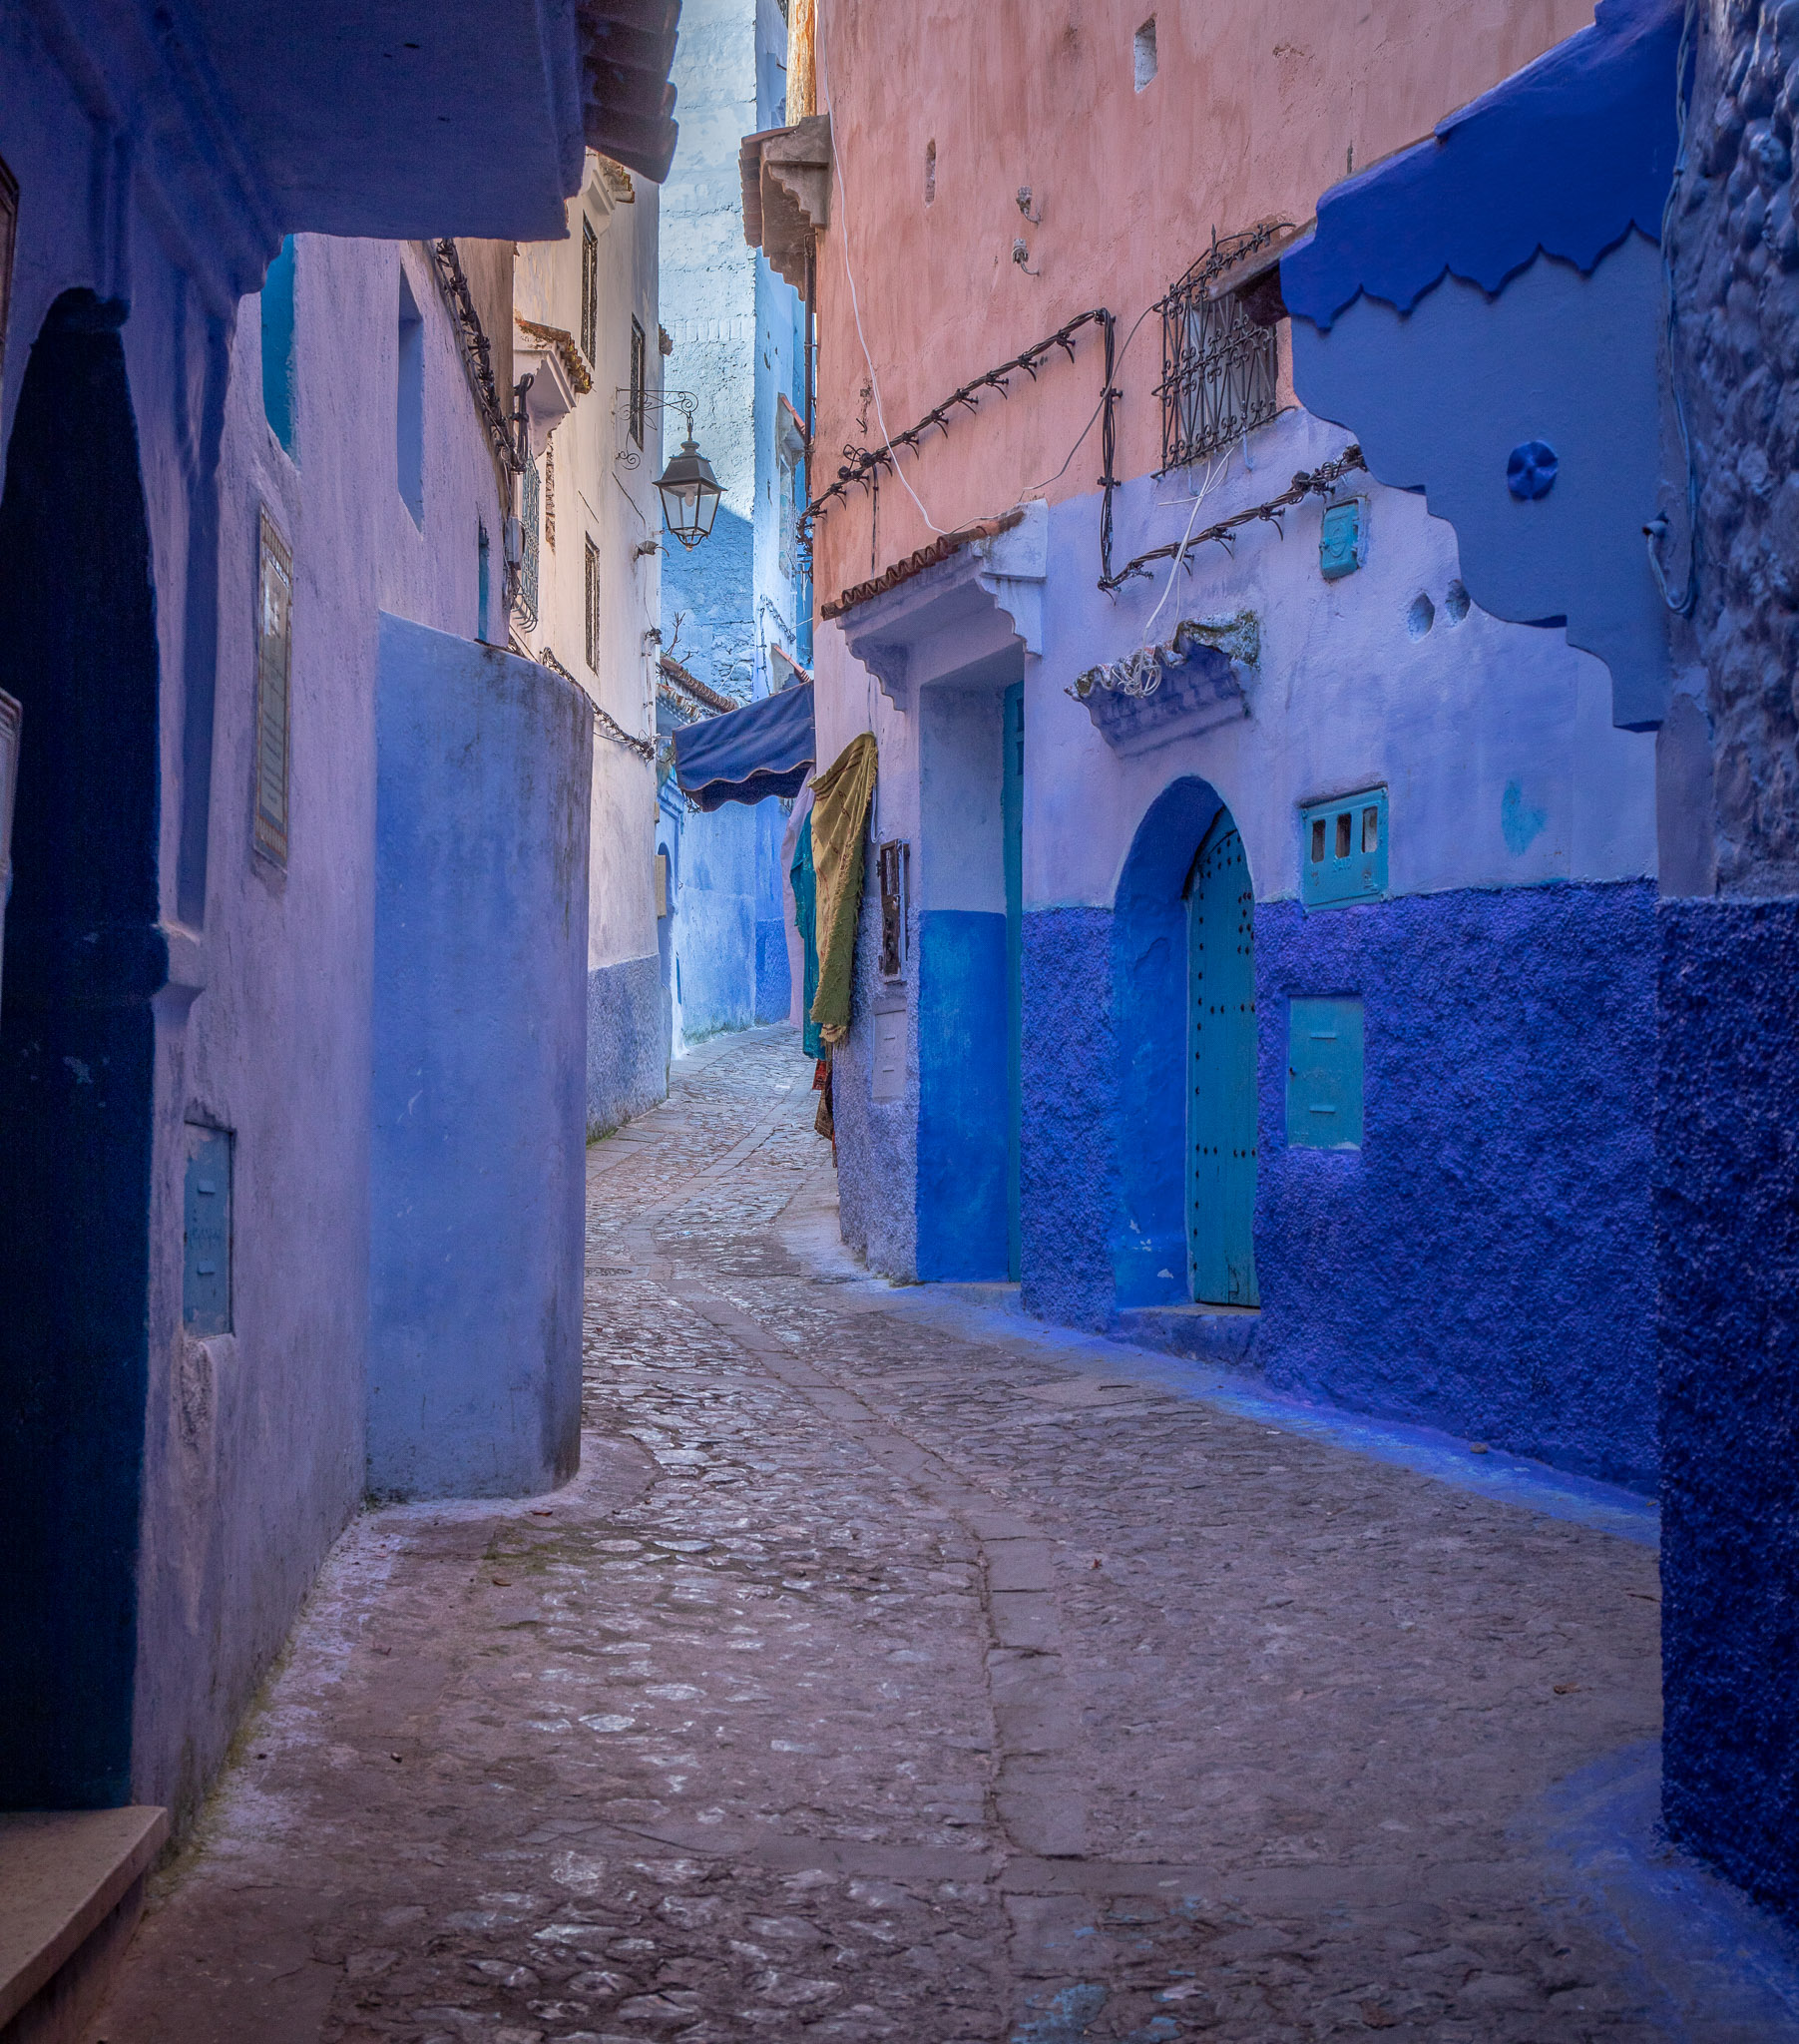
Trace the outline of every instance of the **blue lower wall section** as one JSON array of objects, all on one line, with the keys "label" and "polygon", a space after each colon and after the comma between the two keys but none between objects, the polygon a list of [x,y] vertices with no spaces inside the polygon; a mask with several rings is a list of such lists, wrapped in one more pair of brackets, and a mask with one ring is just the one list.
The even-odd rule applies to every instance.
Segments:
[{"label": "blue lower wall section", "polygon": [[1670,1832],[1796,1923],[1799,1912],[1799,901],[1759,902],[1673,901],[1659,908],[1660,1046],[1656,1082],[1656,1225],[1663,1473],[1664,1813]]},{"label": "blue lower wall section", "polygon": [[587,991],[586,1120],[588,1141],[597,1140],[662,1100],[667,1094],[667,1047],[660,959],[654,955],[589,970]]},{"label": "blue lower wall section", "polygon": [[[1635,884],[1445,893],[1311,913],[1285,901],[1258,908],[1256,926],[1261,1115],[1256,1247],[1262,1301],[1251,1358],[1279,1386],[1422,1422],[1612,1481],[1651,1485],[1656,1467],[1652,1218],[1655,914],[1653,887]],[[1168,930],[1140,903],[1129,913],[1071,907],[1029,914],[1025,929],[1024,1302],[1030,1311],[1074,1325],[1113,1325],[1162,1270],[1183,1274],[1182,1180],[1164,1165],[1184,1144],[1184,973]],[[1365,1144],[1357,1153],[1286,1149],[1286,1001],[1347,993],[1366,1003]]]},{"label": "blue lower wall section", "polygon": [[1109,1325],[1117,1302],[1110,1245],[1121,1205],[1113,1012],[1113,913],[1108,909],[1075,907],[1042,911],[1024,917],[1021,1187],[1023,1303],[1029,1312],[1061,1323],[1099,1330]]},{"label": "blue lower wall section", "polygon": [[1004,1280],[1008,1266],[1007,1178],[1009,1105],[1006,919],[1003,913],[940,910],[921,914],[919,949],[919,1122],[916,1191],[918,1276],[921,1279]]},{"label": "blue lower wall section", "polygon": [[[1654,889],[1638,883],[1443,893],[1305,914],[1294,902],[1269,903],[1256,911],[1261,1126],[1256,1235],[1262,1308],[1257,1354],[1271,1381],[1368,1410],[1426,1422],[1596,1477],[1648,1486],[1656,1470],[1651,1184],[1654,1040]],[[1365,1005],[1365,1142],[1360,1152],[1286,1148],[1286,1001],[1292,996],[1360,995]]]},{"label": "blue lower wall section", "polygon": [[584,1283],[588,880],[593,715],[585,694],[533,662],[382,615],[376,706],[376,873],[371,1097],[368,1489],[378,1498],[533,1494],[567,1480],[578,1468]]}]

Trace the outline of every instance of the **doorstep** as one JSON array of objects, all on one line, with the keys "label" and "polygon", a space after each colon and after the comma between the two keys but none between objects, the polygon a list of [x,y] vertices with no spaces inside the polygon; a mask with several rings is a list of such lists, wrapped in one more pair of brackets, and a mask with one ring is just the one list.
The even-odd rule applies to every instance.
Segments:
[{"label": "doorstep", "polygon": [[99,1810],[0,1812],[0,2044],[60,2044],[76,2036],[99,2002],[110,1968],[128,1942],[142,1906],[145,1875],[168,1835],[168,1811],[151,1805]]},{"label": "doorstep", "polygon": [[1114,1338],[1163,1353],[1239,1367],[1250,1363],[1260,1316],[1259,1308],[1195,1303],[1126,1308],[1117,1312],[1109,1331]]}]

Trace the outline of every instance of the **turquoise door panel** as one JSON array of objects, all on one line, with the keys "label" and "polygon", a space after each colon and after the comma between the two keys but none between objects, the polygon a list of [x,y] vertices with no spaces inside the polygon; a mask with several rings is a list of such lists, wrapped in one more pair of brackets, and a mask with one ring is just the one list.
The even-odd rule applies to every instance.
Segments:
[{"label": "turquoise door panel", "polygon": [[1332,800],[1305,804],[1301,810],[1301,899],[1308,908],[1384,897],[1388,887],[1389,845],[1388,797],[1386,788],[1373,788]]},{"label": "turquoise door panel", "polygon": [[1288,1146],[1359,1150],[1363,1140],[1364,1015],[1360,998],[1292,999],[1289,1008],[1286,1128]]},{"label": "turquoise door panel", "polygon": [[1004,697],[1002,795],[1007,938],[1008,1049],[1008,1277],[1015,1282],[1021,1277],[1022,1251],[1020,1172],[1022,1123],[1022,856],[1024,730],[1023,683],[1013,683]]},{"label": "turquoise door panel", "polygon": [[1241,837],[1225,812],[1221,812],[1196,859],[1188,895],[1188,1154],[1187,1187],[1189,1274],[1194,1300],[1241,1305],[1258,1304],[1253,1252],[1253,1219],[1256,1177],[1256,1025],[1253,944],[1253,893]]}]

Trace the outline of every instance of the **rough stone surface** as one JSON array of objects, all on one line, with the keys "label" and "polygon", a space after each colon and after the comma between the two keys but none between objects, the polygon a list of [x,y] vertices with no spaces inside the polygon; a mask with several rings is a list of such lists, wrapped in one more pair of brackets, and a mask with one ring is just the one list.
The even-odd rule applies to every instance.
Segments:
[{"label": "rough stone surface", "polygon": [[587,1069],[587,1124],[590,1141],[606,1135],[666,1097],[668,1067],[659,958],[655,955],[591,969],[588,976]]},{"label": "rough stone surface", "polygon": [[1751,896],[1799,892],[1799,709],[1794,693],[1799,677],[1799,225],[1793,213],[1792,154],[1799,99],[1799,9],[1789,0],[1722,0],[1698,11],[1697,65],[1687,137],[1687,170],[1672,208],[1670,245],[1675,292],[1675,361],[1699,484],[1697,636],[1709,678],[1720,891]]},{"label": "rough stone surface", "polygon": [[989,2041],[1305,2040],[1381,2030],[1438,2040],[1766,2040],[1799,2033],[1778,2016],[1741,2020],[1735,1973],[1669,1984],[1663,1940],[1627,1939],[1556,1840],[1556,1796],[1582,1795],[1617,1866],[1594,1770],[1639,1765],[1656,1720],[1654,1553],[1187,1397],[1070,1365],[1034,1333],[978,1338],[918,1317],[937,1294],[864,1280],[840,1251],[804,1063],[785,1031],[717,1046],[677,1067],[669,1103],[590,1153],[587,1459],[577,1482],[529,1505],[404,1506],[365,1515],[342,1539],[193,1848],[168,1876],[91,2043],[623,2044],[624,2039]]}]

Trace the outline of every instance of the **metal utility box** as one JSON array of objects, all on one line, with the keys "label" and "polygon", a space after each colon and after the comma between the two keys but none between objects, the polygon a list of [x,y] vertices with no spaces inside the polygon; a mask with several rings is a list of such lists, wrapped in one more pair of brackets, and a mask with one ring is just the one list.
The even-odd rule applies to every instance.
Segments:
[{"label": "metal utility box", "polygon": [[1289,1004],[1286,1127],[1288,1146],[1343,1150],[1363,1147],[1364,1010],[1360,997],[1293,999]]},{"label": "metal utility box", "polygon": [[1301,900],[1307,908],[1384,898],[1388,888],[1389,850],[1388,794],[1382,786],[1303,806],[1301,810]]}]

